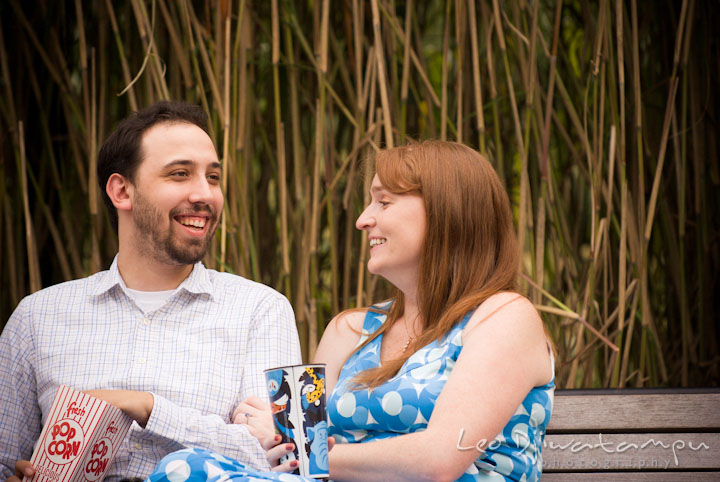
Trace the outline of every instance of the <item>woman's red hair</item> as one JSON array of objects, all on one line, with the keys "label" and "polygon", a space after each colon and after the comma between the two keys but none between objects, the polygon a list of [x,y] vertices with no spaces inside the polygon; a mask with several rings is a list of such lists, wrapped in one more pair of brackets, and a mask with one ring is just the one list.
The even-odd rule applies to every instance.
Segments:
[{"label": "woman's red hair", "polygon": [[[382,366],[360,373],[355,380],[361,386],[375,387],[390,379],[416,350],[443,336],[469,311],[475,308],[492,295],[502,291],[514,290],[519,260],[519,252],[507,193],[491,164],[476,151],[460,143],[431,140],[377,152],[376,169],[379,180],[386,189],[394,193],[418,193],[425,203],[427,229],[420,261],[417,295],[419,312],[423,330],[401,358],[385,362]],[[386,323],[358,349],[389,329],[403,315],[405,303],[403,293],[397,290]]]}]

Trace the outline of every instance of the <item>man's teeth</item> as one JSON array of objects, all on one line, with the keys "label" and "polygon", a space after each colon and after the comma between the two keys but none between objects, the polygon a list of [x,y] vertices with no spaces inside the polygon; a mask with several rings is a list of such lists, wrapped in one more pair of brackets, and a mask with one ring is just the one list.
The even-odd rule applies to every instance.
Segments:
[{"label": "man's teeth", "polygon": [[376,238],[372,238],[369,243],[371,248],[372,247],[377,246],[385,243],[387,241],[384,239]]},{"label": "man's teeth", "polygon": [[201,219],[195,218],[193,219],[189,218],[180,218],[179,221],[181,224],[189,226],[193,226],[199,228],[203,228],[205,225],[205,219]]}]

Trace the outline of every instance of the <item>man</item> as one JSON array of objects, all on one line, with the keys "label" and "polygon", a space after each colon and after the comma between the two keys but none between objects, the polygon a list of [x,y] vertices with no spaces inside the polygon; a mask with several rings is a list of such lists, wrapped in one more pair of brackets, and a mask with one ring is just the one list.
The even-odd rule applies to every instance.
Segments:
[{"label": "man", "polygon": [[125,119],[105,142],[98,157],[98,180],[119,238],[119,251],[109,270],[51,287],[24,298],[12,315],[0,337],[0,480],[18,482],[18,477],[35,473],[28,461],[58,387],[63,384],[96,395],[121,409],[136,422],[108,471],[107,480],[147,476],[163,456],[184,447],[202,447],[215,450],[259,468],[267,468],[263,450],[245,425],[231,423],[236,404],[252,395],[267,396],[263,372],[268,367],[300,363],[301,359],[293,313],[287,299],[272,289],[237,276],[206,269],[201,262],[218,224],[224,201],[220,185],[222,169],[214,146],[206,131],[206,117],[199,107],[177,102],[160,102]]}]

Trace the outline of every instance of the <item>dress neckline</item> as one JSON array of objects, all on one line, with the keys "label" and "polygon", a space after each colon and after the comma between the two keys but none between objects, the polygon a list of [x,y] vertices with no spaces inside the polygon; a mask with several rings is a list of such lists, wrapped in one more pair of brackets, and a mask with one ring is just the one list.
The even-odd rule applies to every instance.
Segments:
[{"label": "dress neckline", "polygon": [[[434,340],[429,343],[421,347],[413,353],[405,361],[396,374],[391,377],[390,380],[400,377],[410,369],[420,355],[417,354],[435,348],[440,348],[441,344],[438,340]],[[448,332],[444,334],[440,341],[444,345],[451,336],[454,337],[457,332],[463,330],[475,310],[474,309],[466,313],[463,318],[452,327]],[[384,334],[379,334],[365,349],[371,346],[377,347],[371,359],[377,368],[382,366],[381,357],[381,351]],[[368,311],[368,315],[379,322],[369,334],[370,335],[379,329],[386,322],[387,316],[385,313],[378,313]],[[444,356],[444,352],[438,354],[437,358]],[[421,361],[425,363],[433,361],[434,359]],[[458,344],[462,349],[462,341]],[[385,319],[378,320],[382,315]]]}]

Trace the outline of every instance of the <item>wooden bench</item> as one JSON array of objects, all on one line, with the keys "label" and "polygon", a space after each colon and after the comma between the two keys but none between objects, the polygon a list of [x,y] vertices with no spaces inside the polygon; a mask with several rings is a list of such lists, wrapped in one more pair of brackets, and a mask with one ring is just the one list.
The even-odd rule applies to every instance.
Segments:
[{"label": "wooden bench", "polygon": [[556,390],[552,415],[543,447],[543,481],[693,481],[720,481],[720,389],[619,389],[615,390]]}]

